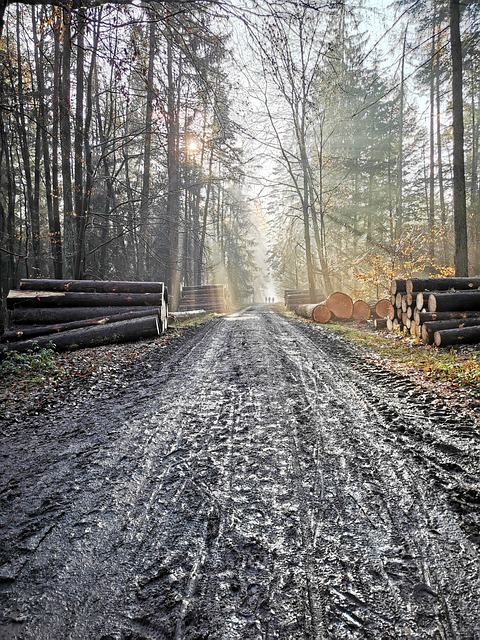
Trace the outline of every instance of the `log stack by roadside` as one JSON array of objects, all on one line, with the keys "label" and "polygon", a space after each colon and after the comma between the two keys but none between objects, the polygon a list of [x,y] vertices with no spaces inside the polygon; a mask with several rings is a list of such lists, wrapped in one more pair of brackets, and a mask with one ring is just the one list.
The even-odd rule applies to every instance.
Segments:
[{"label": "log stack by roadside", "polygon": [[296,314],[319,323],[327,323],[331,321],[349,321],[366,322],[372,319],[381,322],[386,319],[391,307],[389,299],[383,299],[373,303],[368,303],[362,300],[353,301],[349,295],[343,292],[334,292],[324,301],[314,304],[309,303],[296,305],[294,309]]},{"label": "log stack by roadside", "polygon": [[300,305],[304,305],[312,303],[310,299],[310,294],[308,290],[294,289],[285,289],[284,294],[284,299],[285,305],[288,310],[293,311]]},{"label": "log stack by roadside", "polygon": [[480,277],[470,278],[441,278],[393,280],[392,285],[392,310],[388,323],[388,329],[400,331],[422,339],[428,344],[435,344],[442,347],[465,343],[480,343]]},{"label": "log stack by roadside", "polygon": [[224,284],[207,284],[209,285],[191,286],[184,286],[181,292],[181,296],[177,311],[181,312],[188,311],[192,311],[201,309],[208,312],[217,313],[225,313],[228,309],[228,301],[227,290]]},{"label": "log stack by roadside", "polygon": [[9,327],[0,338],[0,354],[12,350],[24,352],[33,348],[53,345],[60,350],[64,350],[155,337],[167,329],[168,319],[168,293],[164,284],[160,282],[24,279],[20,281],[19,289],[10,291],[7,298],[7,307],[9,311]]}]

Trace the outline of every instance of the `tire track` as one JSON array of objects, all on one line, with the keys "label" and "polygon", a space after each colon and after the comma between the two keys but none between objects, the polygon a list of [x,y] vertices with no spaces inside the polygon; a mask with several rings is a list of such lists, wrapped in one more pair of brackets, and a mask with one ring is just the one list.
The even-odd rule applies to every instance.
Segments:
[{"label": "tire track", "polygon": [[[202,638],[229,640],[287,639],[341,640],[399,638],[471,640],[480,611],[480,581],[476,540],[479,440],[471,425],[458,425],[441,406],[439,416],[428,417],[407,385],[402,396],[381,377],[370,372],[358,353],[324,330],[289,322],[264,308],[251,308],[202,329],[171,358],[142,374],[121,396],[107,400],[101,407],[85,398],[71,415],[59,414],[47,425],[40,420],[35,430],[36,448],[27,448],[28,435],[17,431],[5,475],[10,484],[3,496],[12,496],[4,517],[10,527],[0,542],[8,540],[17,571],[0,585],[2,637],[120,640]],[[27,549],[11,542],[22,531]],[[61,446],[56,453],[49,444],[56,435]],[[41,485],[41,505],[34,495]]]}]

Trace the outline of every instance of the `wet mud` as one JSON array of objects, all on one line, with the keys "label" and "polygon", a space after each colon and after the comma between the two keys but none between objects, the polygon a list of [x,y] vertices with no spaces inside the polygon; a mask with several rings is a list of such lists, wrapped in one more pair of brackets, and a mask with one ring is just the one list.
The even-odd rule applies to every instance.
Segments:
[{"label": "wet mud", "polygon": [[77,393],[49,411],[3,427],[0,445],[0,637],[37,640],[264,639],[480,639],[480,430],[475,418],[452,411],[432,393],[419,394],[414,385],[365,361],[360,351],[321,327],[284,319],[266,307],[253,307],[203,326],[166,358],[150,357],[125,384],[103,389],[101,394]]}]

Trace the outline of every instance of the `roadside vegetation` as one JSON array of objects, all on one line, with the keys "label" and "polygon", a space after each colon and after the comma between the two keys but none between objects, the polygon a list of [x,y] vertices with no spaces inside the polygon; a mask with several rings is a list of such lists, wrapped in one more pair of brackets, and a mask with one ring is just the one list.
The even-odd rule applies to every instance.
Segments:
[{"label": "roadside vegetation", "polygon": [[424,378],[446,382],[458,387],[468,387],[480,396],[480,347],[476,345],[467,345],[447,350],[442,350],[435,347],[426,345],[422,342],[403,336],[399,333],[384,334],[355,326],[344,324],[329,324],[328,329],[363,347],[372,350],[385,361],[389,361],[394,365],[416,370]]},{"label": "roadside vegetation", "polygon": [[57,352],[53,349],[34,349],[27,353],[9,353],[0,362],[0,390],[7,391],[20,386],[26,389],[60,381],[64,382],[74,379],[78,380],[96,376],[102,373],[113,373],[117,369],[122,369],[126,364],[130,364],[149,351],[154,346],[165,347],[187,331],[212,319],[213,315],[209,314],[204,316],[186,319],[179,322],[172,322],[167,333],[154,340],[148,340],[114,345],[110,345],[64,353]]}]

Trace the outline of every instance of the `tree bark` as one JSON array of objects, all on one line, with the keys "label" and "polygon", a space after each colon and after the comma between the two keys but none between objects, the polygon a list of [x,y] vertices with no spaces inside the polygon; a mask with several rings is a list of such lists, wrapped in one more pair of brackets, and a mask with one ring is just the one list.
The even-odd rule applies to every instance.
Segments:
[{"label": "tree bark", "polygon": [[434,342],[437,347],[445,347],[460,344],[465,344],[480,343],[480,326],[475,326],[473,327],[467,327],[455,329],[448,329],[435,332],[434,337]]},{"label": "tree bark", "polygon": [[69,292],[124,293],[163,293],[165,288],[162,282],[113,281],[87,280],[63,280],[41,279],[20,279],[19,289],[25,291],[48,291]]},{"label": "tree bark", "polygon": [[406,281],[406,292],[411,293],[415,291],[419,292],[426,291],[446,291],[450,289],[461,290],[467,290],[480,289],[480,277],[463,277],[447,277],[443,278],[428,278],[424,279],[420,278],[411,278]]},{"label": "tree bark", "polygon": [[360,300],[356,300],[353,305],[353,309],[352,318],[357,321],[366,321],[370,319],[371,315],[371,311],[370,307],[366,301]]},{"label": "tree bark", "polygon": [[27,339],[71,330],[85,327],[110,324],[114,322],[119,322],[137,318],[146,317],[156,315],[160,316],[159,308],[152,312],[151,308],[147,309],[140,308],[136,311],[130,311],[122,313],[116,313],[92,318],[82,319],[50,325],[45,324],[41,325],[28,325],[12,329],[3,333],[0,337],[1,341],[5,342],[9,342]]},{"label": "tree bark", "polygon": [[463,108],[463,87],[462,50],[460,28],[460,13],[459,0],[450,0],[450,30],[452,73],[453,130],[453,199],[455,242],[455,276],[468,276],[468,252],[467,229],[466,196],[464,158],[464,131]]},{"label": "tree bark", "polygon": [[81,307],[96,306],[100,307],[111,306],[162,306],[164,300],[163,294],[153,293],[101,293],[79,292],[56,292],[34,291],[13,291],[8,292],[7,301],[7,305],[9,309],[20,307]]},{"label": "tree bark", "polygon": [[157,306],[140,307],[136,306],[116,306],[114,307],[68,307],[46,308],[15,308],[9,313],[12,325],[34,324],[56,324],[115,315],[119,313],[124,314],[128,313],[149,312],[150,315],[158,315],[161,307]]},{"label": "tree bark", "polygon": [[428,344],[433,344],[434,340],[434,335],[436,331],[458,328],[476,326],[480,326],[480,317],[475,318],[459,319],[433,321],[423,323],[421,327],[421,334],[422,340]]},{"label": "tree bark", "polygon": [[445,311],[480,311],[480,291],[459,291],[454,293],[442,292],[434,292],[429,296],[428,305],[428,312]]}]

